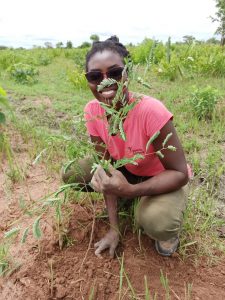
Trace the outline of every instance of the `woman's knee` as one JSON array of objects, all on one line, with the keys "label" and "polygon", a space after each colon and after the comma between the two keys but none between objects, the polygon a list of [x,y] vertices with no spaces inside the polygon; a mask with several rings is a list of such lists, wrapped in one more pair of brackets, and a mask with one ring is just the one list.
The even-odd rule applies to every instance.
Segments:
[{"label": "woman's knee", "polygon": [[153,197],[142,197],[140,201],[139,205],[137,209],[136,216],[138,224],[142,227],[147,235],[156,240],[167,240],[173,237],[177,236],[181,228],[183,217],[183,213],[185,205],[185,199],[182,197],[183,193],[170,193],[168,194],[155,196]]},{"label": "woman's knee", "polygon": [[91,158],[88,157],[77,161],[78,162],[74,162],[66,171],[64,168],[62,168],[61,173],[61,177],[64,183],[72,183],[85,184],[90,182],[92,177],[91,170],[93,162]]}]

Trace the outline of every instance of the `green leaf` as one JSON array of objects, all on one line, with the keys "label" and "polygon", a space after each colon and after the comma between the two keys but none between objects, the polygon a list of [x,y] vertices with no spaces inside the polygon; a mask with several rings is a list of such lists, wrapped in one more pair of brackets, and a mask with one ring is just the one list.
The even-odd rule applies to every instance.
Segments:
[{"label": "green leaf", "polygon": [[4,106],[9,108],[10,107],[9,104],[8,99],[5,97],[1,95],[0,96],[0,104],[4,105]]},{"label": "green leaf", "polygon": [[139,164],[135,161],[138,159],[144,159],[144,156],[142,154],[138,153],[133,156],[134,157],[129,158],[125,158],[118,160],[117,161],[113,163],[113,167],[116,169],[123,166],[127,164],[131,164],[135,165]]},{"label": "green leaf", "polygon": [[110,78],[106,78],[102,80],[102,81],[97,87],[98,92],[102,91],[103,89],[112,85],[116,83],[117,85],[117,81],[114,79]]},{"label": "green leaf", "polygon": [[59,201],[61,201],[61,198],[50,198],[46,200],[42,205],[42,207],[46,206],[50,205],[48,206],[53,206]]},{"label": "green leaf", "polygon": [[42,216],[40,216],[34,221],[33,226],[33,234],[36,239],[40,239],[40,238],[42,234],[40,227],[40,220]]},{"label": "green leaf", "polygon": [[28,235],[29,227],[25,228],[25,229],[22,236],[21,241],[21,243],[25,243],[26,240]]},{"label": "green leaf", "polygon": [[46,151],[47,149],[46,148],[44,149],[40,152],[32,163],[32,165],[33,165],[37,164],[41,157]]},{"label": "green leaf", "polygon": [[160,131],[157,131],[149,140],[146,145],[146,153],[148,151],[149,147],[156,138],[160,135]]},{"label": "green leaf", "polygon": [[105,109],[106,113],[108,113],[110,115],[117,113],[117,111],[108,105],[102,102],[100,102],[100,105]]},{"label": "green leaf", "polygon": [[1,112],[0,113],[0,124],[2,124],[6,122],[5,114]]},{"label": "green leaf", "polygon": [[13,236],[18,234],[20,230],[20,227],[16,227],[14,228],[13,228],[4,234],[4,238],[9,238]]},{"label": "green leaf", "polygon": [[6,93],[4,89],[0,86],[0,95],[4,96],[5,97],[6,97]]},{"label": "green leaf", "polygon": [[138,77],[137,80],[137,82],[141,84],[143,86],[149,89],[151,89],[151,86],[147,83],[140,77]]},{"label": "green leaf", "polygon": [[175,152],[177,150],[176,147],[172,146],[173,145],[168,145],[167,149],[168,148],[170,150]]},{"label": "green leaf", "polygon": [[156,152],[156,155],[160,157],[160,158],[164,158],[164,155],[160,150]]},{"label": "green leaf", "polygon": [[123,120],[121,120],[119,124],[119,129],[121,137],[125,142],[126,138],[126,137],[123,126]]},{"label": "green leaf", "polygon": [[120,114],[119,116],[118,112],[113,120],[113,124],[112,129],[110,132],[110,134],[115,134],[119,131],[118,130],[120,119]]},{"label": "green leaf", "polygon": [[163,148],[164,147],[170,138],[173,134],[174,133],[171,133],[167,134],[167,135],[165,139],[162,144]]},{"label": "green leaf", "polygon": [[77,159],[74,159],[70,161],[65,165],[64,169],[64,173],[66,173],[70,167],[76,160]]}]

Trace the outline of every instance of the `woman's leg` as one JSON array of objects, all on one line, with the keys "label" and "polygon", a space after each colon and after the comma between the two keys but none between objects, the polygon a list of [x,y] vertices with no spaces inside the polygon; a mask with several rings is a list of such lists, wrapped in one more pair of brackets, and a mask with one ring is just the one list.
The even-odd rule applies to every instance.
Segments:
[{"label": "woman's leg", "polygon": [[81,159],[71,165],[65,173],[63,169],[61,175],[64,182],[68,184],[71,183],[78,183],[79,185],[78,189],[80,189],[83,191],[93,191],[93,190],[89,185],[93,175],[91,172],[92,167],[93,163],[93,158],[89,157],[88,157]]},{"label": "woman's leg", "polygon": [[[187,187],[184,187],[176,191],[170,193],[153,196],[145,196],[141,198],[136,211],[136,216],[137,222],[144,230],[147,235],[160,243],[165,246],[167,244],[162,242],[164,241],[168,242],[172,241],[178,245],[178,237],[181,227],[183,219],[183,215],[185,208],[187,200]],[[171,254],[176,250],[177,249],[173,249]]]}]

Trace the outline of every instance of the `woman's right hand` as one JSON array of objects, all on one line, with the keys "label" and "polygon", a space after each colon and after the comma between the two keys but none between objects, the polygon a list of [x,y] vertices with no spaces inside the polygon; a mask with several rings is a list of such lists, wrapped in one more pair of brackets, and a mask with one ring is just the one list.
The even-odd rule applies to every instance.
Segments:
[{"label": "woman's right hand", "polygon": [[115,249],[117,248],[119,241],[119,234],[118,230],[114,229],[110,229],[108,233],[98,242],[94,244],[95,249],[96,247],[95,254],[95,255],[102,259],[101,252],[109,248],[109,254],[111,258],[114,258],[115,253]]}]

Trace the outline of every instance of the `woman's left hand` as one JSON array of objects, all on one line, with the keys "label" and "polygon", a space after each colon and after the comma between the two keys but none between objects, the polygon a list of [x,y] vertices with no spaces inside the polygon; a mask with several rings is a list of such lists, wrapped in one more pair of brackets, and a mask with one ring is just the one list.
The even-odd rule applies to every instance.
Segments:
[{"label": "woman's left hand", "polygon": [[109,170],[109,174],[106,173],[104,169],[100,166],[98,167],[93,176],[91,182],[91,184],[95,191],[100,192],[107,194],[113,194],[122,197],[129,198],[130,196],[131,184],[129,184],[127,180],[121,172],[115,169],[110,165]]}]

